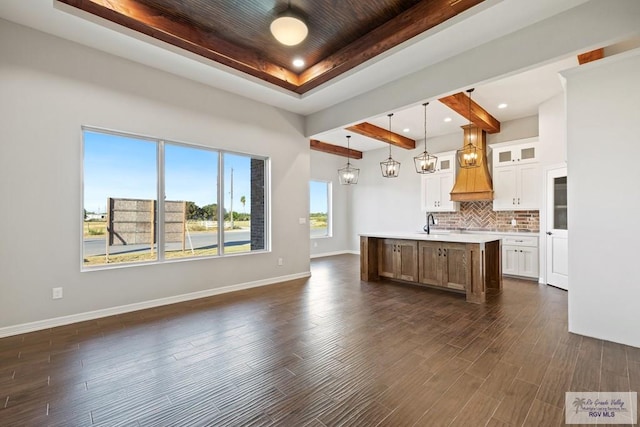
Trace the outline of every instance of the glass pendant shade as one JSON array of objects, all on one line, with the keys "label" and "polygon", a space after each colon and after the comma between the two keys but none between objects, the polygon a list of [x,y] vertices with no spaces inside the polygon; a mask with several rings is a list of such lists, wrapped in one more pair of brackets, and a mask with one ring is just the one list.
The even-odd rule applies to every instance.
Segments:
[{"label": "glass pendant shade", "polygon": [[[359,169],[352,166],[349,159],[349,154],[348,155],[348,160],[345,166],[339,169],[338,170],[339,182],[343,185],[353,185],[358,183],[359,173]],[[350,147],[349,142],[351,136],[347,136],[347,146],[348,154],[350,151]]]},{"label": "glass pendant shade", "polygon": [[[400,168],[400,162],[396,161],[392,158],[391,151],[391,145],[389,142],[389,157],[386,161],[380,162],[381,170],[383,177],[388,178],[393,178],[398,177],[399,172]],[[389,120],[389,140],[391,140],[391,118],[393,115],[393,113],[388,114]]]},{"label": "glass pendant shade", "polygon": [[308,36],[308,28],[302,18],[296,15],[289,9],[271,22],[270,31],[277,41],[286,46],[294,46],[302,42]]},{"label": "glass pendant shade", "polygon": [[427,134],[426,129],[426,108],[429,103],[424,103],[425,118],[424,127],[424,151],[421,155],[414,157],[414,161],[416,172],[420,174],[425,174],[432,173],[436,171],[437,161],[437,157],[432,155],[428,153],[426,143]]},{"label": "glass pendant shade", "polygon": [[[472,140],[472,133],[465,133],[468,138],[466,144],[461,149],[457,150],[456,155],[458,163],[461,168],[474,168],[480,166],[479,155],[478,149]],[[472,88],[467,90],[469,103],[468,105],[469,129],[473,126],[471,119],[471,94],[474,89]]]}]

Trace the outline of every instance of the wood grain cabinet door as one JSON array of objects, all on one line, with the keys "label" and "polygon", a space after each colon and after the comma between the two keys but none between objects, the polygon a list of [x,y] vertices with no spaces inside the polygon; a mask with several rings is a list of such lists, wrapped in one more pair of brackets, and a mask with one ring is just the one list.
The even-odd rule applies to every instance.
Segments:
[{"label": "wood grain cabinet door", "polygon": [[395,278],[396,266],[396,246],[398,241],[393,239],[382,239],[378,241],[378,275],[382,277]]},{"label": "wood grain cabinet door", "polygon": [[425,284],[436,286],[441,286],[441,275],[442,269],[441,265],[442,253],[442,249],[439,243],[433,242],[419,242],[418,248],[419,248],[418,266],[419,270],[419,282]]},{"label": "wood grain cabinet door", "polygon": [[469,274],[470,270],[466,244],[446,243],[442,245],[443,249],[443,263],[442,272],[443,286],[453,289],[461,290],[465,290],[469,282]]},{"label": "wood grain cabinet door", "polygon": [[408,241],[400,240],[396,242],[396,253],[397,261],[396,278],[407,281],[418,282],[418,241]]}]

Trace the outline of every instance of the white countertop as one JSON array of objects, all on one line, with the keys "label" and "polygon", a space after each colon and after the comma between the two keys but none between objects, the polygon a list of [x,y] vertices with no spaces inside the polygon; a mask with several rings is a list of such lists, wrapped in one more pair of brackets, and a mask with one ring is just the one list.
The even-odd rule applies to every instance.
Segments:
[{"label": "white countertop", "polygon": [[430,235],[425,232],[383,232],[361,233],[360,236],[367,237],[416,240],[448,242],[467,243],[483,243],[500,240],[501,236],[486,234],[460,233],[438,232],[434,230]]}]

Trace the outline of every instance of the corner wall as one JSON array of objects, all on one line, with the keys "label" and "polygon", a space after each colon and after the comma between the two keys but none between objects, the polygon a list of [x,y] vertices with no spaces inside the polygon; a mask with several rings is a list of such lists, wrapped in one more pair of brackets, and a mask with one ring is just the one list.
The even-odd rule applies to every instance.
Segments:
[{"label": "corner wall", "polygon": [[[196,83],[5,21],[0,19],[0,115],[2,119],[0,153],[0,331],[19,325],[179,296],[265,283],[309,275],[308,226],[299,224],[299,218],[308,217],[309,144],[303,133],[303,120],[300,116]],[[146,135],[265,156],[271,159],[271,252],[247,255],[131,267],[81,273],[81,125]],[[64,299],[52,301],[50,288],[64,286]],[[277,266],[277,258],[283,258],[284,266]]]},{"label": "corner wall", "polygon": [[640,75],[640,48],[632,51],[590,63],[564,73],[567,81],[568,200],[569,242],[569,330],[575,333],[640,347],[640,311],[637,306],[640,299],[640,287],[638,283],[638,241],[640,225],[636,215],[640,210],[640,171],[636,154],[640,143],[640,87],[637,80]]}]

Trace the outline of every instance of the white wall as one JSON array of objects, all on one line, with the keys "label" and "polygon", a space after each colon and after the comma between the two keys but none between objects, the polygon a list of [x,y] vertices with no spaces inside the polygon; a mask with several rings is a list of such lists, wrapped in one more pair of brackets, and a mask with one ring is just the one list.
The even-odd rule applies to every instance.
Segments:
[{"label": "white wall", "polygon": [[[308,217],[309,142],[303,135],[302,117],[87,48],[0,20],[0,115],[2,119],[0,153],[0,329],[26,323],[218,288],[306,275],[309,271],[308,226],[299,224],[299,219]],[[81,125],[88,125],[267,156],[271,158],[272,206],[272,253],[267,253],[80,273],[81,211]],[[64,286],[64,299],[52,301],[50,291],[53,286]],[[277,266],[277,257],[284,258],[284,266]]]},{"label": "white wall", "polygon": [[640,145],[640,88],[638,84],[640,73],[640,48],[632,51],[584,65],[562,74],[567,78],[567,124],[568,166],[569,275],[569,328],[571,332],[640,347],[640,312],[639,308],[640,294],[638,271],[640,224],[637,217],[640,210],[640,174],[637,151]]},{"label": "white wall", "polygon": [[547,255],[547,238],[548,210],[547,195],[548,191],[547,182],[547,172],[551,169],[566,165],[566,111],[565,94],[563,90],[563,92],[541,104],[539,108],[539,149],[542,174],[540,187],[543,192],[541,197],[540,220],[539,257],[539,277],[541,283],[546,283]]},{"label": "white wall", "polygon": [[[332,182],[332,237],[314,238],[310,240],[310,252],[312,257],[325,256],[348,252],[351,233],[350,213],[351,195],[352,190],[358,185],[342,185],[339,183],[337,170],[345,165],[347,161],[346,157],[333,155],[312,150],[310,155],[311,163],[311,179]],[[358,168],[361,161],[352,159],[353,166]]]}]

